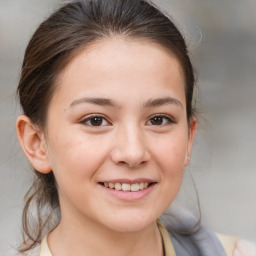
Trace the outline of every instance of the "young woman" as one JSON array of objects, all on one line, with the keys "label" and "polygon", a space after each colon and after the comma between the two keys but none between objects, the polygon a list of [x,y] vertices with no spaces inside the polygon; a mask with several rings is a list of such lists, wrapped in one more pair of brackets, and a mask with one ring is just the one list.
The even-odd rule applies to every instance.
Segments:
[{"label": "young woman", "polygon": [[[192,104],[194,77],[192,66],[183,37],[172,22],[154,6],[146,1],[130,0],[85,0],[70,3],[64,6],[40,25],[30,41],[25,54],[18,91],[20,102],[24,112],[17,120],[17,131],[20,143],[27,157],[35,169],[35,182],[28,193],[23,215],[24,242],[20,249],[20,253],[44,256],[89,255],[135,256],[142,255],[152,256],[195,255],[237,255],[239,246],[235,250],[236,240],[229,239],[230,249],[218,239],[215,234],[198,225],[181,233],[174,228],[168,231],[158,220],[175,198],[182,182],[185,167],[188,165],[197,123]],[[185,217],[183,223],[191,222]],[[50,224],[54,218],[56,224]],[[36,214],[36,221],[31,214]]]}]

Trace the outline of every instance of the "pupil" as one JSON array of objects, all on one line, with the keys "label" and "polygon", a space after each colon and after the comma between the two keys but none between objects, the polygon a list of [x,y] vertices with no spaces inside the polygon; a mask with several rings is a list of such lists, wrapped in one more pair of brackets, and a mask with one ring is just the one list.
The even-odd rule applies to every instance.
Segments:
[{"label": "pupil", "polygon": [[163,121],[162,118],[163,117],[154,117],[152,120],[152,124],[155,125],[161,125]]},{"label": "pupil", "polygon": [[102,118],[100,117],[95,117],[91,120],[91,124],[95,126],[100,126],[102,123]]}]

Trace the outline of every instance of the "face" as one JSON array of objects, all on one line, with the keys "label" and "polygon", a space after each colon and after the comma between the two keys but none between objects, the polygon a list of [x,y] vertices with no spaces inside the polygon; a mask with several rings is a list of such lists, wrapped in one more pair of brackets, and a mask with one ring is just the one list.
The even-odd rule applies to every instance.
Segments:
[{"label": "face", "polygon": [[181,185],[183,174],[191,148],[194,131],[194,126],[189,127],[186,117],[186,107],[184,79],[181,67],[174,55],[158,45],[145,41],[131,41],[116,38],[105,39],[88,47],[78,54],[65,69],[59,78],[54,95],[49,106],[45,137],[47,152],[47,160],[57,180],[63,220],[75,215],[77,220],[92,221],[97,224],[118,231],[135,231],[151,225],[166,209],[175,197]]}]

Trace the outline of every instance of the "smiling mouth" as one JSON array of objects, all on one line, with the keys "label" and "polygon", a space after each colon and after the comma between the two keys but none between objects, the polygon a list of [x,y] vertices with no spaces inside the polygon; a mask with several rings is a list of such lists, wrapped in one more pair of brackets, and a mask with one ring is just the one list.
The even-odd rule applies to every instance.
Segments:
[{"label": "smiling mouth", "polygon": [[137,192],[138,191],[143,190],[156,183],[147,182],[131,183],[133,184],[123,183],[116,183],[100,182],[99,184],[107,188],[119,191],[133,192]]}]

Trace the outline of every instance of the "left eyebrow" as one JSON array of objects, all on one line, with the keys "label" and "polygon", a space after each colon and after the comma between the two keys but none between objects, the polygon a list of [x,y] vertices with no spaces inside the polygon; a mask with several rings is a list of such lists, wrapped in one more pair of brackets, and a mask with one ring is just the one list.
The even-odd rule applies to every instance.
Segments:
[{"label": "left eyebrow", "polygon": [[170,104],[174,104],[178,106],[183,110],[183,106],[181,102],[175,98],[170,97],[166,97],[164,98],[150,99],[143,104],[143,107],[146,108],[158,107],[164,105]]},{"label": "left eyebrow", "polygon": [[70,106],[70,107],[83,103],[87,103],[96,105],[105,106],[120,108],[120,107],[117,103],[110,99],[104,98],[83,98],[76,100],[71,103]]}]

